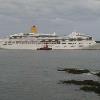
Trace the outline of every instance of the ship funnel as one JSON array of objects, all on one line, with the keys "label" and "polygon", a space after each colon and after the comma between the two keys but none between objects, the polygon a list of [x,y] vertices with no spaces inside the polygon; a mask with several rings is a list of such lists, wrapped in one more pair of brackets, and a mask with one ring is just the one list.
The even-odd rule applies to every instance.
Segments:
[{"label": "ship funnel", "polygon": [[36,26],[34,24],[31,29],[32,34],[33,33],[37,33],[38,31]]}]

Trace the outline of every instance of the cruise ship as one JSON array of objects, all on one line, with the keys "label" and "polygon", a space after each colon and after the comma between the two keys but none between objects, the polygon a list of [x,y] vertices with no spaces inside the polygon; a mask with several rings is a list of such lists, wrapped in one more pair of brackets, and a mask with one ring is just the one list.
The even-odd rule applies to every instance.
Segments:
[{"label": "cruise ship", "polygon": [[33,25],[31,29],[31,32],[29,33],[21,33],[13,34],[7,37],[8,38],[0,39],[0,48],[3,49],[24,49],[39,50],[48,50],[63,49],[95,49],[95,47],[97,44],[93,38],[91,36],[83,34],[76,32],[72,32],[71,34],[62,36],[58,36],[55,32],[52,34],[47,34],[39,33],[37,27],[38,26]]}]

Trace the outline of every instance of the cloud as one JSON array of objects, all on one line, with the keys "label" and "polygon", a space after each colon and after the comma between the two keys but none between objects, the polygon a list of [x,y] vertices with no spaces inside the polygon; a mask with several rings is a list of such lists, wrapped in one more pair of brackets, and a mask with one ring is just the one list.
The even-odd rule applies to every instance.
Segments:
[{"label": "cloud", "polygon": [[[34,24],[34,23],[39,25],[42,26],[43,30],[48,31],[46,32],[56,30],[61,32],[66,31],[66,26],[68,27],[74,27],[74,25],[78,26],[81,30],[83,26],[81,25],[89,25],[92,27],[91,25],[94,24],[96,24],[99,20],[100,22],[100,1],[98,0],[0,0],[0,24],[1,28],[0,30],[3,32],[7,32],[7,31],[11,32],[12,31],[8,23],[13,27],[17,27],[17,28],[14,28],[17,33],[17,31],[19,27],[19,31],[20,30],[25,28],[26,29],[29,25]],[[6,27],[4,26],[8,27],[6,31],[2,30]],[[93,23],[90,25],[89,23]],[[58,28],[61,27],[62,29]],[[50,28],[51,26],[51,30]],[[68,28],[70,29],[72,28]]]},{"label": "cloud", "polygon": [[[76,16],[77,16],[83,19],[83,17],[84,15],[85,17],[88,12],[88,16],[89,14],[91,18],[92,13],[94,16],[94,14],[99,15],[100,13],[99,14],[100,7],[100,3],[97,3],[100,1],[94,0],[83,0],[85,1],[79,0],[65,0],[67,1],[63,0],[50,0],[52,1],[44,0],[1,0],[0,3],[0,14],[2,14],[6,16],[19,17],[26,18],[28,17],[39,18],[43,17],[42,18],[46,17],[44,18],[51,18],[51,19],[58,16],[64,18],[62,17],[72,16],[73,16],[73,20]],[[83,16],[79,16],[82,15],[83,15]],[[72,21],[72,17],[71,18]],[[75,17],[74,16],[75,14]],[[86,20],[86,17],[85,18]]]},{"label": "cloud", "polygon": [[[85,1],[79,0],[65,0],[67,1],[63,0],[50,0],[52,1],[44,0],[1,0],[0,3],[0,12],[6,13],[9,14],[7,13],[11,14],[11,13],[16,15],[17,14],[31,14],[26,16],[34,15],[38,15],[36,17],[40,14],[41,15],[45,15],[43,16],[50,14],[56,15],[54,14],[56,14],[56,11],[60,13],[65,12],[66,14],[69,10],[69,12],[71,11],[72,13],[73,8],[84,8],[84,7],[91,10],[100,9],[100,4],[95,2],[97,2],[96,0],[94,3],[94,0],[83,0]],[[53,13],[54,11],[55,13]]]}]

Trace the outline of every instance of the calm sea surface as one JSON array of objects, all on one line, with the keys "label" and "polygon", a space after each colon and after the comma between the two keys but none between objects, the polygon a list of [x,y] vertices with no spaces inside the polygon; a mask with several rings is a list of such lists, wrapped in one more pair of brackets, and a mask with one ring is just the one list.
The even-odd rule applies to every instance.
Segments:
[{"label": "calm sea surface", "polygon": [[78,80],[91,79],[95,80],[100,81],[100,78],[92,75],[87,74],[77,75],[68,74],[64,72],[61,72],[57,71],[57,69],[62,68],[77,68],[88,69],[92,71],[100,71],[100,51],[98,50],[63,50],[45,51],[41,51],[23,50],[0,50],[0,100],[100,100],[100,96],[92,92],[85,92],[80,90],[79,88],[80,86],[71,85],[59,84],[59,81],[62,80],[68,80],[73,79]]}]

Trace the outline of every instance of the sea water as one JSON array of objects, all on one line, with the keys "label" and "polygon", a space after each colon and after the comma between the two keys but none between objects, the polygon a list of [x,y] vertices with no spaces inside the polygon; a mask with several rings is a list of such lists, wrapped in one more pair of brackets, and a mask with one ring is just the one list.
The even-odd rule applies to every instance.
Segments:
[{"label": "sea water", "polygon": [[87,74],[75,75],[57,71],[60,68],[73,68],[88,69],[92,71],[100,71],[100,50],[58,50],[44,51],[22,50],[0,50],[0,100],[100,100],[100,96],[97,94],[93,92],[85,92],[81,90],[80,90],[79,86],[71,85],[59,84],[59,81],[62,80],[72,80],[70,79],[79,80],[90,79],[98,81],[100,81],[100,78],[92,75],[91,74]]}]

